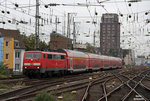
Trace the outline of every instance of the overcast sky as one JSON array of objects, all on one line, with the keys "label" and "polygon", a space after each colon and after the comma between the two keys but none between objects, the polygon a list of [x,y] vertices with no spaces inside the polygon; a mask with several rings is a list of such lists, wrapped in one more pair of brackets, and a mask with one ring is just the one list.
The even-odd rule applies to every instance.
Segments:
[{"label": "overcast sky", "polygon": [[[57,17],[61,23],[57,25],[57,32],[63,34],[64,34],[64,25],[65,27],[65,33],[67,33],[66,26],[67,28],[67,13],[74,13],[71,17],[75,17],[76,27],[77,38],[77,42],[84,43],[88,42],[92,44],[93,44],[93,36],[94,30],[96,33],[96,46],[99,46],[99,36],[101,17],[103,13],[112,13],[123,14],[123,17],[119,16],[119,20],[121,24],[121,47],[124,48],[134,49],[137,55],[138,54],[145,55],[150,54],[150,43],[150,36],[144,36],[150,34],[150,24],[146,23],[147,19],[150,19],[150,0],[141,0],[141,2],[131,3],[130,2],[131,6],[129,6],[129,2],[126,1],[128,0],[99,0],[101,2],[104,1],[107,1],[100,4],[96,2],[99,1],[97,0],[39,0],[40,6],[40,15],[45,21],[40,20],[40,23],[44,25],[40,27],[40,38],[43,40],[49,41],[49,38],[50,32],[56,29],[55,19],[57,15]],[[25,33],[25,34],[29,35],[32,33],[36,33],[34,32],[35,20],[34,16],[35,14],[35,1],[37,0],[0,0],[0,18],[1,22],[5,22],[5,24],[0,23],[0,27],[5,28],[15,29],[19,29],[21,33]],[[50,6],[47,8],[44,7],[44,5],[54,3],[61,4],[60,6]],[[24,24],[21,24],[17,25],[16,23],[22,20],[28,23]],[[62,4],[66,4],[73,5],[71,6],[62,6]],[[71,34],[73,30],[72,22],[71,25]],[[97,22],[97,24],[92,24],[93,20]],[[78,4],[82,4],[82,6],[74,6]],[[95,16],[95,11],[99,15]],[[18,4],[18,7],[15,7],[15,4]],[[149,12],[149,14],[145,15],[146,12]],[[8,20],[12,21],[10,22],[12,23],[8,23]],[[3,10],[6,13],[2,13]],[[9,10],[10,14],[7,13]],[[128,17],[131,15],[131,18]],[[65,25],[64,22],[64,18],[65,20]],[[84,6],[87,5],[89,6]],[[86,22],[88,21],[89,23]]]}]

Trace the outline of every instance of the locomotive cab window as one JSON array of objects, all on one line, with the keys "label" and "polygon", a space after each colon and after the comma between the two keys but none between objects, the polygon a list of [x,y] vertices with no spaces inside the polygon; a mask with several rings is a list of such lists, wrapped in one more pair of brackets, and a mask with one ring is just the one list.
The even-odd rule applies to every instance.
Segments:
[{"label": "locomotive cab window", "polygon": [[40,59],[41,57],[41,53],[26,53],[25,55],[25,59]]},{"label": "locomotive cab window", "polygon": [[63,55],[61,55],[61,59],[65,59],[65,56]]}]

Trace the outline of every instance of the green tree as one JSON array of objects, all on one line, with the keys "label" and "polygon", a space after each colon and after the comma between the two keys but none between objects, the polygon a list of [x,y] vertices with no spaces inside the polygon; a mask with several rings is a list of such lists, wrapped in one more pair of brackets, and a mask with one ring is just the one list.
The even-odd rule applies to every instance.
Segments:
[{"label": "green tree", "polygon": [[90,44],[88,43],[86,43],[86,47],[87,45],[85,52],[91,53],[95,53],[94,47]]},{"label": "green tree", "polygon": [[29,35],[31,36],[27,36],[24,34],[22,34],[21,37],[27,50],[31,50],[34,49],[34,38],[35,38],[33,34]]},{"label": "green tree", "polygon": [[49,44],[48,44],[44,41],[40,41],[39,46],[39,48],[45,50],[49,50],[50,48]]},{"label": "green tree", "polygon": [[[22,34],[21,37],[25,45],[27,51],[28,50],[33,50],[35,46],[35,36],[36,35],[32,34],[29,36],[24,35],[26,34]],[[39,49],[46,50],[48,50],[50,46],[44,41],[41,41],[40,39],[39,45]]]}]

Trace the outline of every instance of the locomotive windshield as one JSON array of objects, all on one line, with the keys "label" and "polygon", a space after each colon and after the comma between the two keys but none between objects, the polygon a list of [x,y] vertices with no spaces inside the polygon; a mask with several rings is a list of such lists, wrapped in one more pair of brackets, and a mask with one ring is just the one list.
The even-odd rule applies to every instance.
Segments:
[{"label": "locomotive windshield", "polygon": [[25,59],[40,59],[41,57],[41,53],[26,53],[25,55]]}]

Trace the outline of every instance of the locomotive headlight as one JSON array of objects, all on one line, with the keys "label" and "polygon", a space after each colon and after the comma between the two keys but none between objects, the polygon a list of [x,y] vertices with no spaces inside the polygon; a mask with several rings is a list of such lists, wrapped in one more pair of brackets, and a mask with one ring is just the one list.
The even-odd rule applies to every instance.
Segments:
[{"label": "locomotive headlight", "polygon": [[39,67],[36,68],[39,69]]},{"label": "locomotive headlight", "polygon": [[27,68],[26,66],[25,69]]}]

